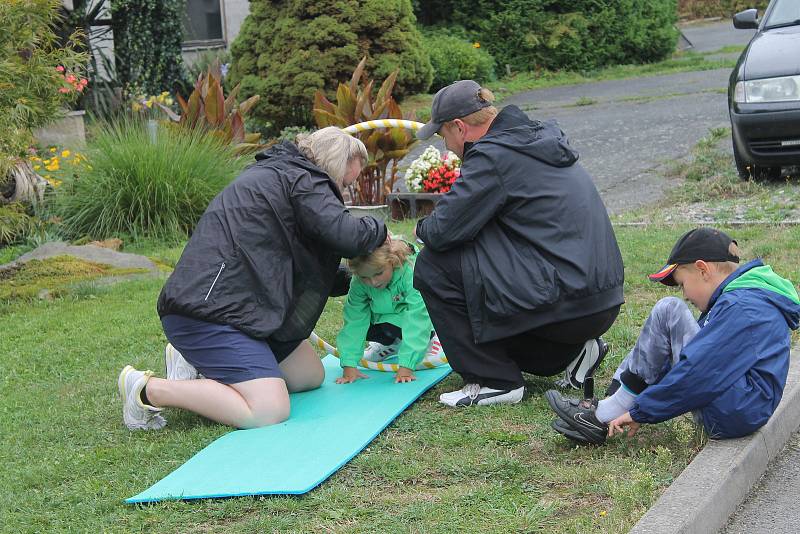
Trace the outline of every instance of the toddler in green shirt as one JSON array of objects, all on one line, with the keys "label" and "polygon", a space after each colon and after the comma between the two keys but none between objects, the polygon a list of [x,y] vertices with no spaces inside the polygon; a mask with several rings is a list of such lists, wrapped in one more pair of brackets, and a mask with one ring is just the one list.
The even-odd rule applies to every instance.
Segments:
[{"label": "toddler in green shirt", "polygon": [[[417,251],[414,246],[400,239],[390,239],[371,254],[354,258],[348,262],[353,275],[344,307],[344,325],[337,338],[337,342],[343,374],[335,381],[340,384],[353,382],[367,376],[358,370],[357,365],[362,358],[372,361],[382,361],[396,354],[399,366],[395,380],[396,384],[416,380],[413,372],[427,354],[438,355],[441,351],[441,346],[437,338],[421,295],[413,286],[413,272]],[[368,349],[364,350],[364,341],[368,341]]]}]

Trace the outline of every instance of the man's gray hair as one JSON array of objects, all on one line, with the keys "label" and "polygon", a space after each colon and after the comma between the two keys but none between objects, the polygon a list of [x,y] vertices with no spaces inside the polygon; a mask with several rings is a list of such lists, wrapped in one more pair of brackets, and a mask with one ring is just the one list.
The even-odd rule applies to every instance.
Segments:
[{"label": "man's gray hair", "polygon": [[359,158],[364,166],[368,160],[368,154],[365,145],[358,139],[344,132],[338,127],[329,126],[308,134],[299,134],[295,140],[299,150],[308,158],[328,174],[342,190],[343,182],[349,162],[355,158]]}]

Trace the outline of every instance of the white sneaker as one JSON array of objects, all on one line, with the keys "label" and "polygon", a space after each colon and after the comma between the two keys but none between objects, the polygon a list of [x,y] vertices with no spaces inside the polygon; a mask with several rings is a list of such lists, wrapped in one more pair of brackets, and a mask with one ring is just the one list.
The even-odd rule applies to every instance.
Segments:
[{"label": "white sneaker", "polygon": [[443,349],[438,337],[438,335],[434,334],[430,341],[426,354],[426,358],[437,359],[444,356]]},{"label": "white sneaker", "polygon": [[142,404],[140,396],[141,392],[152,375],[151,371],[140,372],[128,364],[121,372],[118,378],[118,386],[123,405],[123,419],[126,426],[131,430],[157,430],[163,428],[166,424],[166,420],[160,415],[161,409],[148,405]]},{"label": "white sneaker", "polygon": [[587,340],[583,348],[575,359],[569,364],[565,370],[563,379],[557,380],[556,385],[563,388],[571,387],[575,389],[580,389],[587,377],[593,377],[594,371],[598,368],[608,351],[608,345],[600,338]]},{"label": "white sneaker", "polygon": [[165,372],[167,380],[192,380],[202,377],[196,368],[186,361],[179,351],[173,347],[169,342],[165,349]]},{"label": "white sneaker", "polygon": [[397,354],[401,342],[398,338],[395,342],[390,345],[385,345],[375,342],[368,342],[368,346],[364,353],[364,359],[373,362],[381,362]]},{"label": "white sneaker", "polygon": [[516,404],[522,400],[524,392],[524,386],[511,390],[499,390],[486,387],[482,387],[478,384],[473,383],[465,385],[461,390],[441,394],[439,400],[443,404],[454,407],[477,405],[508,404]]}]

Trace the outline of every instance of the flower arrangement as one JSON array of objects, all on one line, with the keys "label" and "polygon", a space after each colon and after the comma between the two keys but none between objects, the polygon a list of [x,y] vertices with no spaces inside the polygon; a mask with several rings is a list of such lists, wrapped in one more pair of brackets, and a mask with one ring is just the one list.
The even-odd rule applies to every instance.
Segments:
[{"label": "flower arrangement", "polygon": [[445,193],[449,191],[452,185],[460,175],[461,160],[453,153],[448,151],[443,155],[433,146],[429,146],[410,166],[405,175],[406,184],[410,192]]}]

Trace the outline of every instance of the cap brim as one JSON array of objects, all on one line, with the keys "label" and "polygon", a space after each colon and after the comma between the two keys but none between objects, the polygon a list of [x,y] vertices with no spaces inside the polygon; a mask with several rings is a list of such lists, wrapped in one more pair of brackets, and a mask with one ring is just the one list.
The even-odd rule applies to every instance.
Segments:
[{"label": "cap brim", "polygon": [[655,273],[648,275],[649,279],[654,282],[659,282],[665,285],[670,286],[676,286],[677,284],[673,278],[673,274],[678,265],[679,264],[667,264],[659,271]]},{"label": "cap brim", "polygon": [[416,138],[425,140],[428,139],[437,133],[441,129],[442,123],[431,121],[426,123],[423,127],[416,131]]}]

